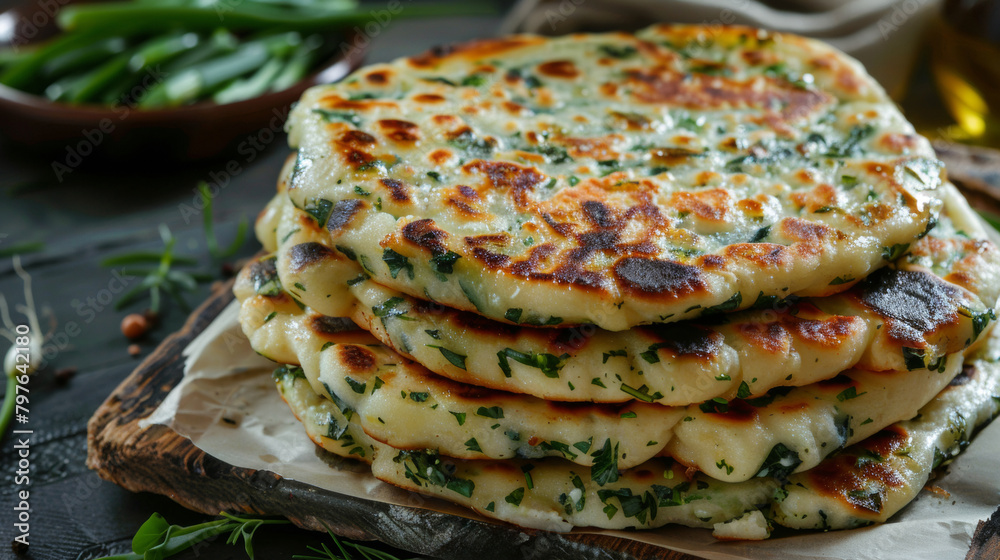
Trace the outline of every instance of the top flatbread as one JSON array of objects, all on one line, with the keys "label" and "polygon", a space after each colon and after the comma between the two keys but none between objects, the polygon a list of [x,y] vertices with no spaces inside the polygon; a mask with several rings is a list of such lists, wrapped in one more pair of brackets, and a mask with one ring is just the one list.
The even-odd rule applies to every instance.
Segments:
[{"label": "top flatbread", "polygon": [[[527,35],[474,42],[366,68],[341,83],[310,89],[290,116],[290,141],[299,153],[289,173],[288,196],[326,228],[332,244],[380,283],[415,296],[508,322],[550,325],[589,323],[611,330],[751,306],[757,296],[827,295],[850,287],[837,278],[865,278],[924,232],[935,215],[943,171],[925,139],[918,137],[883,91],[854,60],[813,40],[735,27],[660,26],[629,34],[578,35],[549,39]],[[323,292],[323,286],[308,286],[307,299]]]},{"label": "top flatbread", "polygon": [[[1000,280],[1000,254],[976,221],[966,202],[957,194],[949,197],[930,233],[910,246],[911,252],[859,282],[846,276],[841,283],[855,283],[849,290],[825,297],[782,299],[757,296],[755,309],[689,321],[637,327],[624,331],[606,331],[589,325],[570,328],[514,326],[417,298],[380,285],[358,272],[352,262],[329,246],[323,232],[309,214],[291,206],[283,195],[275,198],[258,224],[258,235],[276,254],[273,264],[280,284],[295,298],[315,303],[314,311],[330,316],[348,316],[385,344],[436,373],[461,382],[561,401],[619,402],[636,398],[673,406],[701,402],[712,398],[757,397],[778,386],[799,386],[830,378],[850,367],[880,371],[909,369],[961,350],[975,342],[990,325]],[[465,367],[458,367],[437,348],[465,357]],[[329,290],[315,295],[309,288],[327,281]],[[950,184],[942,190],[955,193]]]}]

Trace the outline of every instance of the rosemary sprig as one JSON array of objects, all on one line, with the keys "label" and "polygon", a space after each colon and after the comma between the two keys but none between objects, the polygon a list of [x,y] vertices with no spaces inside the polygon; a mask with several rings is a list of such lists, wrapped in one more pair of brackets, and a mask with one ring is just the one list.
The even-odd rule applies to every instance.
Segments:
[{"label": "rosemary sprig", "polygon": [[198,186],[203,204],[203,223],[207,245],[210,253],[215,259],[222,259],[230,257],[234,255],[244,243],[246,237],[248,226],[248,222],[245,216],[238,225],[236,236],[232,244],[224,250],[220,250],[217,239],[214,232],[212,208],[212,196],[209,191],[208,183],[202,182]]},{"label": "rosemary sprig", "polygon": [[157,265],[153,268],[123,268],[122,273],[137,276],[144,276],[143,280],[136,286],[121,296],[115,305],[115,309],[119,310],[137,300],[148,290],[150,300],[150,309],[154,314],[159,313],[163,294],[170,296],[185,310],[189,308],[181,293],[182,290],[191,291],[195,290],[198,282],[211,280],[211,276],[203,274],[186,272],[172,269],[173,264],[192,264],[196,262],[193,258],[174,256],[176,240],[169,228],[164,224],[160,224],[159,231],[165,249],[160,253],[143,252],[129,253],[108,258],[102,261],[101,265],[107,267],[138,263],[152,263]]},{"label": "rosemary sprig", "polygon": [[228,532],[227,544],[234,545],[242,538],[246,552],[250,560],[255,560],[251,541],[258,528],[264,525],[289,524],[287,520],[264,519],[253,517],[241,517],[221,512],[222,519],[186,527],[171,525],[158,513],[153,513],[150,517],[139,529],[133,538],[131,553],[105,557],[96,560],[157,560],[175,555],[197,544]]},{"label": "rosemary sprig", "polygon": [[[198,261],[192,257],[173,254],[176,240],[167,226],[161,223],[159,229],[164,245],[163,251],[138,251],[106,258],[100,264],[105,267],[121,267],[122,275],[143,277],[141,283],[122,295],[114,306],[117,311],[142,297],[145,292],[149,292],[151,312],[158,314],[164,294],[174,299],[186,311],[189,307],[183,297],[183,291],[194,291],[200,282],[210,282],[216,278],[212,274],[175,270],[174,265],[196,265]],[[213,258],[219,260],[233,256],[245,242],[248,229],[248,220],[244,217],[239,224],[235,239],[226,249],[220,248],[215,234],[212,210],[212,196],[206,183],[202,182],[197,186],[203,203],[202,211],[204,232],[208,249]],[[155,265],[145,267],[129,265]]]},{"label": "rosemary sprig", "polygon": [[293,555],[292,558],[298,560],[354,560],[354,556],[347,549],[352,549],[360,554],[363,560],[400,560],[399,558],[391,554],[353,542],[342,542],[324,522],[327,533],[339,551],[339,555],[325,544],[321,544],[320,549],[312,546],[306,546],[309,550],[321,556]]}]

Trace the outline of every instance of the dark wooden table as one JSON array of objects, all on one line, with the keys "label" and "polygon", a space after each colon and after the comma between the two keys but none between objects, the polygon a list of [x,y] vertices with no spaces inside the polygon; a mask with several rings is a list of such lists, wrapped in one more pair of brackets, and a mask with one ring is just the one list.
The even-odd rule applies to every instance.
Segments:
[{"label": "dark wooden table", "polygon": [[[135,530],[152,512],[159,512],[175,523],[185,525],[206,520],[159,495],[130,493],[101,479],[86,468],[86,423],[98,406],[156,344],[181,326],[187,314],[168,302],[161,325],[140,342],[142,357],[131,357],[118,325],[125,314],[147,308],[147,300],[117,312],[108,302],[112,290],[120,292],[120,280],[98,263],[105,257],[130,251],[161,249],[157,224],[166,223],[178,239],[178,253],[199,258],[197,269],[221,276],[221,263],[212,261],[205,245],[199,213],[191,213],[198,181],[210,181],[222,188],[214,202],[220,243],[228,245],[241,218],[253,219],[274,192],[277,174],[289,150],[283,133],[261,151],[253,150],[253,162],[241,154],[232,160],[240,171],[231,177],[226,171],[229,159],[183,165],[158,163],[155,157],[132,166],[82,166],[57,181],[52,159],[40,158],[11,145],[0,146],[0,251],[25,242],[43,242],[43,250],[22,256],[24,267],[32,276],[37,307],[49,306],[56,320],[53,338],[47,346],[48,367],[30,380],[30,422],[24,426],[31,430],[30,550],[23,558],[38,560],[88,559],[126,550]],[[396,22],[373,38],[368,61],[385,61],[443,43],[493,35],[500,16],[404,21]],[[13,440],[7,438],[0,446],[0,559],[15,558],[11,550],[16,463]],[[287,528],[268,528],[255,538],[258,559],[284,558],[307,553],[306,546],[325,541],[321,534]],[[0,290],[12,305],[23,303],[22,288],[9,257],[0,259]],[[182,558],[246,559],[242,549],[218,543]],[[210,294],[208,283],[186,296],[193,308]],[[248,257],[260,248],[255,239],[249,239],[237,257]],[[54,372],[70,367],[78,371],[68,382],[59,382]],[[15,323],[25,319],[14,312]]]},{"label": "dark wooden table", "polygon": [[[215,201],[217,233],[224,245],[232,239],[240,219],[253,219],[273,193],[277,173],[288,152],[284,136],[279,134],[265,149],[246,156],[187,165],[159,163],[154,156],[130,166],[83,166],[57,180],[52,159],[40,158],[13,145],[0,145],[0,251],[25,242],[43,242],[42,250],[22,256],[25,269],[33,276],[35,300],[40,308],[50,308],[55,321],[46,348],[47,368],[30,380],[30,421],[24,427],[31,428],[30,549],[22,558],[41,560],[89,559],[126,551],[134,531],[152,512],[160,512],[174,523],[185,525],[207,520],[158,495],[130,493],[99,478],[85,467],[87,421],[105,398],[161,340],[182,325],[187,314],[169,303],[161,324],[140,342],[141,357],[129,356],[127,343],[118,326],[125,313],[143,310],[149,302],[141,301],[120,312],[111,308],[111,293],[120,291],[120,279],[98,263],[105,257],[130,251],[161,249],[157,226],[166,223],[178,238],[178,252],[198,258],[197,269],[221,276],[222,264],[209,258],[198,212],[192,212],[198,181],[210,181],[222,189]],[[476,17],[397,22],[374,37],[368,61],[383,61],[420,51],[433,45],[493,34],[500,17]],[[16,463],[11,438],[0,443],[0,558],[16,558],[11,551]],[[261,531],[255,541],[258,558],[289,558],[326,539],[319,534],[279,526]],[[12,305],[23,301],[21,284],[8,257],[0,260],[0,290]],[[216,543],[181,558],[245,559],[241,548]],[[186,297],[193,307],[211,293],[207,283]],[[233,260],[253,254],[260,246],[251,238]],[[70,380],[60,380],[56,372],[72,368],[77,372]],[[404,552],[393,551],[402,558],[411,556]]]}]

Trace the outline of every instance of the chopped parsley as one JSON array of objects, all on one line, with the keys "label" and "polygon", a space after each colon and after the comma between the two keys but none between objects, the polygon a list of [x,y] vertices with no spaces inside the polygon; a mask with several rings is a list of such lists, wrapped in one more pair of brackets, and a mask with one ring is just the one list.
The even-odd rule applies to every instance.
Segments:
[{"label": "chopped parsley", "polygon": [[312,110],[312,112],[321,116],[322,119],[326,122],[341,121],[349,123],[356,127],[362,127],[362,119],[357,115],[353,113],[341,111],[336,111],[320,108],[316,108]]},{"label": "chopped parsley", "polygon": [[511,368],[508,359],[512,359],[517,362],[527,366],[539,369],[546,377],[553,378],[559,378],[559,371],[565,364],[570,355],[567,353],[557,356],[547,353],[520,352],[510,348],[506,348],[497,353],[499,366],[506,377],[511,377]]},{"label": "chopped parsley", "polygon": [[360,382],[348,376],[345,379],[345,380],[352,390],[356,393],[360,394],[364,394],[367,385],[366,382]]},{"label": "chopped parsley", "polygon": [[594,458],[591,473],[592,480],[600,486],[617,481],[619,477],[618,468],[619,446],[617,443],[612,448],[610,438],[605,441],[602,448],[590,455]]},{"label": "chopped parsley", "polygon": [[388,266],[390,274],[393,279],[397,278],[400,271],[406,269],[409,279],[414,280],[414,271],[413,266],[409,261],[407,257],[391,249],[385,249],[383,253],[382,259]]},{"label": "chopped parsley", "polygon": [[438,349],[441,354],[454,366],[464,370],[466,369],[466,356],[458,354],[448,349],[441,346],[431,345],[425,345],[428,347]]},{"label": "chopped parsley", "polygon": [[836,397],[839,402],[843,402],[847,400],[853,399],[867,393],[865,392],[858,394],[855,386],[851,386],[839,393]]},{"label": "chopped parsley", "polygon": [[439,274],[449,274],[453,273],[453,268],[455,261],[459,259],[460,255],[449,250],[445,253],[440,254],[432,257],[430,261],[432,269]]},{"label": "chopped parsley", "polygon": [[502,408],[497,406],[486,408],[488,407],[481,407],[477,410],[476,415],[488,418],[495,419],[500,419],[504,418],[504,413]]},{"label": "chopped parsley", "polygon": [[756,475],[758,477],[764,477],[769,476],[780,480],[784,479],[796,469],[802,462],[799,458],[798,453],[789,449],[783,443],[777,443],[771,450],[765,459]]},{"label": "chopped parsley", "polygon": [[483,453],[483,452],[476,438],[472,438],[464,443],[467,450],[473,452]]}]

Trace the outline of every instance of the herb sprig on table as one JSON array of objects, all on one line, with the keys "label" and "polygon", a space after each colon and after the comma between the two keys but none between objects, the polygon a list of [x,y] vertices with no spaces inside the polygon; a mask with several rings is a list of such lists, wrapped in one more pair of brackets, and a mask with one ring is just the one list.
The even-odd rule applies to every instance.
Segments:
[{"label": "herb sprig on table", "polygon": [[119,310],[140,298],[147,291],[150,298],[150,311],[155,314],[160,313],[163,294],[174,298],[183,309],[188,311],[189,307],[183,297],[182,290],[194,291],[199,281],[210,281],[214,277],[202,273],[181,271],[171,268],[176,264],[194,264],[194,259],[174,256],[176,240],[169,228],[164,224],[160,224],[159,232],[165,248],[162,253],[135,252],[108,258],[101,262],[102,266],[113,267],[134,264],[154,264],[153,268],[132,267],[124,266],[121,270],[122,274],[144,277],[139,284],[121,296],[115,305],[115,309]]},{"label": "herb sprig on table", "polygon": [[360,554],[363,560],[400,560],[399,558],[386,552],[377,550],[373,548],[356,543],[350,542],[342,542],[327,526],[327,533],[337,549],[337,552],[333,551],[325,544],[321,544],[320,548],[310,546],[306,547],[311,551],[322,556],[293,555],[292,558],[298,560],[355,560],[348,548]]},{"label": "herb sprig on table", "polygon": [[203,225],[208,249],[213,258],[222,259],[232,257],[244,243],[246,237],[248,226],[248,222],[245,217],[240,222],[237,228],[236,237],[229,247],[225,249],[220,249],[214,230],[214,218],[212,210],[212,197],[209,187],[207,183],[201,182],[197,187],[201,196],[202,204]]},{"label": "herb sprig on table", "polygon": [[[115,309],[119,310],[141,298],[147,292],[150,298],[150,310],[154,315],[160,312],[163,295],[173,298],[184,311],[190,309],[183,297],[183,291],[194,291],[199,283],[213,281],[215,276],[207,273],[176,270],[174,266],[191,266],[198,263],[194,258],[175,254],[176,239],[166,224],[160,224],[159,232],[165,248],[160,252],[138,251],[110,257],[100,262],[103,267],[121,267],[121,274],[143,277],[141,283],[124,294],[115,302]],[[212,257],[219,260],[233,256],[246,241],[248,224],[245,218],[239,223],[236,235],[232,243],[224,249],[220,248],[214,229],[214,219],[212,211],[212,196],[207,185],[203,182],[197,186],[202,200],[203,227],[207,246]]]},{"label": "herb sprig on table", "polygon": [[132,541],[132,552],[103,558],[97,560],[158,560],[172,556],[184,551],[201,542],[229,533],[226,543],[232,545],[242,539],[249,559],[254,560],[252,540],[257,530],[264,525],[289,524],[287,520],[264,519],[253,517],[240,517],[223,512],[222,519],[186,527],[169,524],[159,513],[155,513],[139,528]]},{"label": "herb sprig on table", "polygon": [[[252,541],[257,530],[263,525],[283,525],[291,522],[281,519],[269,519],[250,516],[238,516],[222,512],[221,519],[186,527],[170,524],[158,513],[153,513],[132,538],[132,552],[100,558],[95,560],[159,560],[176,555],[198,544],[228,533],[226,544],[235,545],[242,539],[247,556],[251,560],[255,558]],[[296,555],[291,558],[307,560],[355,560],[349,550],[357,552],[363,560],[400,560],[391,554],[356,543],[341,541],[327,526],[327,532],[340,555],[325,544],[321,544],[320,548],[308,546],[308,550],[324,556],[310,556]]]}]

